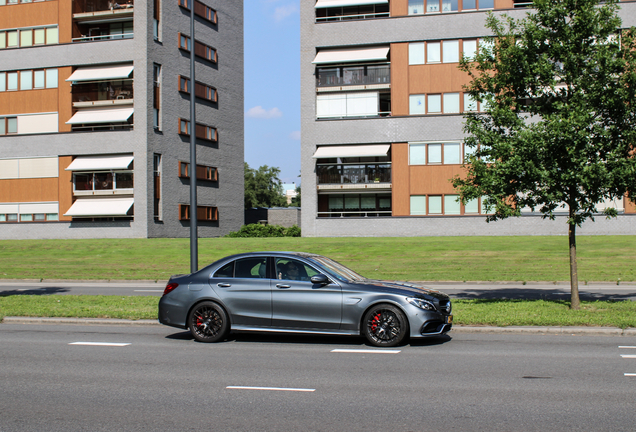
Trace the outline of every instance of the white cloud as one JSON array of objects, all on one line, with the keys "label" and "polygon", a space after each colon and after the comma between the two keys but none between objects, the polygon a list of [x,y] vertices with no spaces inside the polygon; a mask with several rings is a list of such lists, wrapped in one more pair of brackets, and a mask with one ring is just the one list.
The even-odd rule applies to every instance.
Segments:
[{"label": "white cloud", "polygon": [[251,108],[247,111],[246,116],[252,118],[269,119],[282,117],[282,113],[279,109],[275,107],[269,110],[265,110],[262,106],[256,106]]},{"label": "white cloud", "polygon": [[294,4],[289,4],[291,5],[281,6],[276,8],[274,12],[274,18],[276,22],[279,22],[283,20],[289,16],[295,13],[298,9],[296,5]]},{"label": "white cloud", "polygon": [[299,131],[294,131],[289,134],[289,139],[294,140],[300,140],[301,138],[301,132]]}]

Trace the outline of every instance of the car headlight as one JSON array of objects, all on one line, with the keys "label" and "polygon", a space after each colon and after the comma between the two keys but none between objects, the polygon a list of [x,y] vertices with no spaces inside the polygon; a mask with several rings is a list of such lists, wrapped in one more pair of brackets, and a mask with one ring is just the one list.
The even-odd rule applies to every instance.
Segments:
[{"label": "car headlight", "polygon": [[435,305],[430,301],[424,299],[418,298],[407,298],[407,301],[415,306],[424,310],[426,310],[435,311],[436,309]]}]

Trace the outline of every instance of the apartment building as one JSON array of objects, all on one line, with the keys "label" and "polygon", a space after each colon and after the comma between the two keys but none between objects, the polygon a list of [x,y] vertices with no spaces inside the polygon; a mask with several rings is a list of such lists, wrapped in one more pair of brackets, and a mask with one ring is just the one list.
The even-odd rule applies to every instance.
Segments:
[{"label": "apartment building", "polygon": [[[565,216],[549,221],[541,219],[540,214],[524,213],[522,217],[487,223],[480,199],[461,205],[449,179],[463,172],[461,166],[468,149],[464,147],[463,113],[482,109],[462,89],[470,80],[457,66],[462,55],[470,57],[486,42],[483,38],[491,33],[485,26],[487,11],[502,12],[521,19],[533,3],[518,0],[312,0],[301,2],[301,149],[303,196],[302,228],[304,236],[385,236],[566,234]],[[636,208],[628,199],[599,205],[616,207],[620,214],[618,219],[597,218],[595,222],[586,222],[580,231],[585,234],[636,234]],[[636,2],[622,2],[620,14],[624,27],[636,26]]]},{"label": "apartment building", "polygon": [[[111,238],[188,237],[190,232],[190,133],[196,133],[197,155],[198,232],[201,237],[215,237],[240,228],[243,216],[243,2],[209,0],[0,0],[0,238]],[[190,123],[190,94],[193,85],[196,103],[196,125]],[[190,78],[190,55],[195,55],[195,83]],[[195,36],[190,34],[190,12],[195,11]]]}]

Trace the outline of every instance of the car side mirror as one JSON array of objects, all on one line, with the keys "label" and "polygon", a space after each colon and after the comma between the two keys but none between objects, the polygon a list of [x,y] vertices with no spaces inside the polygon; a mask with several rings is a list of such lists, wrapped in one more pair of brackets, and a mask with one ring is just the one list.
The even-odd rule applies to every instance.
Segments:
[{"label": "car side mirror", "polygon": [[313,284],[326,285],[328,285],[330,282],[329,278],[326,275],[322,274],[317,274],[310,279]]}]

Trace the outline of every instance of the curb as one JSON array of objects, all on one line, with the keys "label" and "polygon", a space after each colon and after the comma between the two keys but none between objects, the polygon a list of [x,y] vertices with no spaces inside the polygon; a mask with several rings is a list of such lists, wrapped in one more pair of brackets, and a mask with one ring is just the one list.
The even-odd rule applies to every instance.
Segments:
[{"label": "curb", "polygon": [[[623,336],[636,337],[636,328],[631,328],[623,329],[611,327],[573,327],[519,326],[500,327],[482,326],[470,326],[454,325],[450,333],[463,333],[467,334],[474,333],[506,334],[565,335],[608,336]],[[160,326],[163,325],[156,320],[138,320],[116,319],[94,318],[69,318],[61,317],[57,318],[39,317],[5,317],[1,322],[4,324],[46,324],[69,325],[98,325],[143,326]]]}]

